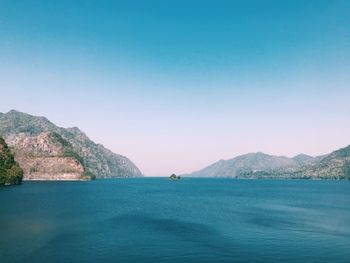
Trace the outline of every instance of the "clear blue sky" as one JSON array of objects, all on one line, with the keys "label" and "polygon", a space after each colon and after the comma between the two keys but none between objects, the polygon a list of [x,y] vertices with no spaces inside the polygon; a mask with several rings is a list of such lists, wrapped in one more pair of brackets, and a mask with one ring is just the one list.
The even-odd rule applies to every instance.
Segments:
[{"label": "clear blue sky", "polygon": [[134,161],[146,175],[164,175],[189,172],[203,167],[219,159],[226,159],[242,153],[261,151],[274,154],[291,156],[300,152],[314,155],[323,154],[350,143],[350,1],[263,1],[178,0],[170,1],[116,1],[30,1],[0,0],[0,112],[15,109],[37,115],[43,115],[62,127],[78,126],[91,138],[118,153],[124,154]]}]

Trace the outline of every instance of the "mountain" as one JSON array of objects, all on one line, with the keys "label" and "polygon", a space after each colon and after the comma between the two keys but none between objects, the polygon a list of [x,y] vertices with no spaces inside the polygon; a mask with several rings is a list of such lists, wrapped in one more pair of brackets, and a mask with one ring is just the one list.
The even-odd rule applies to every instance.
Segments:
[{"label": "mountain", "polygon": [[292,158],[300,164],[300,165],[304,165],[305,164],[311,160],[315,158],[314,157],[304,154],[299,154],[295,156]]},{"label": "mountain", "polygon": [[302,166],[309,165],[313,165],[317,163],[323,159],[326,155],[318,156],[315,157],[304,154],[299,154],[291,158],[298,162],[298,164]]},{"label": "mountain", "polygon": [[4,185],[19,184],[21,183],[23,176],[23,171],[15,160],[14,157],[5,141],[1,136],[0,139],[0,185]]},{"label": "mountain", "polygon": [[221,160],[201,170],[186,175],[184,176],[199,177],[221,177],[244,178],[301,178],[334,179],[350,179],[350,144],[349,146],[338,150],[326,155],[318,156],[314,157],[303,154],[300,154],[292,158],[281,156],[275,156],[262,153],[251,153],[243,155],[227,160]]},{"label": "mountain", "polygon": [[[81,170],[78,163],[83,167],[83,174],[91,177],[102,178],[135,177],[143,176],[140,170],[127,158],[121,155],[115,154],[100,144],[97,144],[92,141],[78,128],[63,128],[57,126],[44,117],[34,116],[13,110],[6,113],[0,113],[0,133],[8,144],[14,151],[20,161],[25,160],[21,165],[25,169],[24,179],[36,179],[31,177],[31,173],[28,173],[28,169],[34,173],[35,169],[31,167],[33,160],[29,161],[28,156],[32,155],[36,158],[43,157],[55,157],[59,158],[68,157],[77,161],[74,173]],[[42,149],[32,153],[29,152],[38,147]],[[50,173],[51,171],[47,171],[42,167],[42,174],[46,172]],[[43,139],[47,140],[46,147]],[[58,155],[52,156],[53,151]],[[44,143],[38,146],[38,142]],[[72,164],[68,164],[69,170]],[[57,158],[56,166],[59,163]],[[59,170],[52,170],[57,172]],[[63,172],[61,176],[63,179]]]},{"label": "mountain", "polygon": [[257,153],[250,153],[236,157],[232,159],[226,160],[221,160],[203,169],[190,174],[190,176],[201,177],[239,177],[246,176],[253,173],[257,173],[263,171],[271,171],[279,169],[284,169],[293,171],[299,168],[300,164],[294,159],[282,156],[273,156],[259,152]]},{"label": "mountain", "polygon": [[350,144],[349,146],[342,148],[338,150],[334,151],[320,160],[316,165],[305,168],[302,172],[304,176],[313,178],[315,177],[329,179],[350,179]]}]

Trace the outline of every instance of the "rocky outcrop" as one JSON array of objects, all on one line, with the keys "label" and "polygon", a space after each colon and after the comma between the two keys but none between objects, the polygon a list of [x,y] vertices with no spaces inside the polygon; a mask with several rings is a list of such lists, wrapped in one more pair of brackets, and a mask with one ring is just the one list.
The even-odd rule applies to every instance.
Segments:
[{"label": "rocky outcrop", "polygon": [[[116,154],[107,149],[102,145],[93,142],[79,128],[64,128],[56,126],[45,117],[38,117],[13,110],[4,114],[0,113],[0,133],[9,144],[13,147],[15,152],[21,155],[21,152],[32,151],[36,158],[43,157],[52,157],[46,148],[45,142],[40,143],[40,151],[34,149],[39,149],[37,143],[42,133],[49,133],[58,135],[57,140],[62,140],[61,143],[70,145],[70,150],[66,150],[65,157],[76,158],[84,168],[84,173],[90,175],[96,176],[96,178],[138,177],[143,175],[139,169],[127,158],[121,155]],[[25,143],[26,140],[31,140],[32,142],[21,148],[15,147],[19,143]],[[49,148],[52,153],[58,150],[52,144]],[[27,171],[26,165],[24,165],[25,175]],[[42,156],[36,156],[37,153]],[[62,158],[59,153],[58,157]]]},{"label": "rocky outcrop", "polygon": [[12,135],[7,138],[8,144],[12,150],[16,153],[16,160],[24,171],[24,180],[76,180],[91,179],[91,177],[87,175],[81,161],[81,157],[74,152],[71,145],[58,134],[51,132],[43,132],[36,136],[28,136],[22,133],[16,135]]},{"label": "rocky outcrop", "polygon": [[84,176],[84,168],[81,163],[77,160],[71,157],[31,157],[33,158],[22,159],[18,161],[23,168],[25,177],[23,178],[26,180],[86,180],[91,179],[87,176]]}]

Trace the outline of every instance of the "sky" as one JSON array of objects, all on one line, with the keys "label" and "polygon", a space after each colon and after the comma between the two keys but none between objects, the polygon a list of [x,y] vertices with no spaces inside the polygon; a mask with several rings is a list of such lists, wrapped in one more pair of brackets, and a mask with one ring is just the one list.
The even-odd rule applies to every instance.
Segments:
[{"label": "sky", "polygon": [[316,155],[327,153],[350,144],[350,1],[344,0],[273,1],[267,0],[230,1],[216,0],[172,0],[82,1],[0,0],[0,113],[13,109],[45,117],[61,127],[79,127],[94,141],[130,158],[146,176],[158,176],[187,173],[200,169],[220,159],[228,159],[244,153],[261,151],[271,154],[291,156],[301,153]]}]

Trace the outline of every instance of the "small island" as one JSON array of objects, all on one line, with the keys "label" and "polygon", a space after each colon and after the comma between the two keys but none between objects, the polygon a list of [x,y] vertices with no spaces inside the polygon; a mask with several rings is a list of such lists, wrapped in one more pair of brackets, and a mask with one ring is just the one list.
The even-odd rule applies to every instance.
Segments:
[{"label": "small island", "polygon": [[181,176],[177,176],[176,174],[172,174],[170,177],[171,180],[180,180],[181,178]]}]

